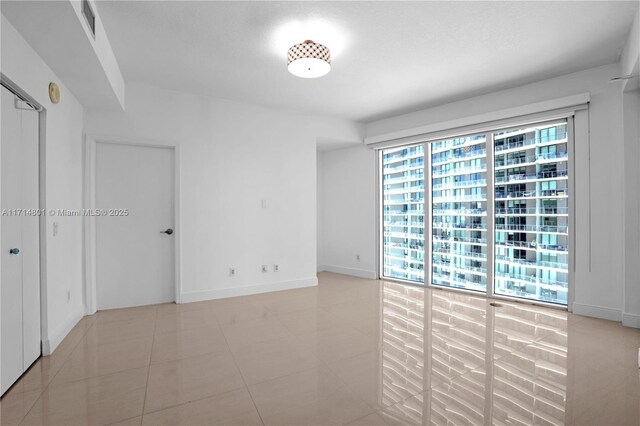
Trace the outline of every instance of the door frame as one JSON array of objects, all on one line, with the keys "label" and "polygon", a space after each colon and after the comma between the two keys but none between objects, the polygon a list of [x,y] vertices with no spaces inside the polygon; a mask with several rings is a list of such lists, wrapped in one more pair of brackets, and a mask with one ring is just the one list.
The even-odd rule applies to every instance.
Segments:
[{"label": "door frame", "polygon": [[[182,245],[181,230],[180,168],[180,147],[178,143],[171,141],[155,141],[141,140],[134,142],[127,138],[90,134],[84,134],[84,162],[83,205],[85,209],[96,209],[96,178],[97,144],[106,144],[153,148],[170,149],[174,152],[174,226],[175,232],[174,245],[175,303],[182,303],[181,260],[181,249]],[[97,242],[96,235],[96,216],[85,216],[83,221],[84,235],[84,264],[85,291],[84,298],[86,315],[93,315],[97,310],[96,247]]]}]

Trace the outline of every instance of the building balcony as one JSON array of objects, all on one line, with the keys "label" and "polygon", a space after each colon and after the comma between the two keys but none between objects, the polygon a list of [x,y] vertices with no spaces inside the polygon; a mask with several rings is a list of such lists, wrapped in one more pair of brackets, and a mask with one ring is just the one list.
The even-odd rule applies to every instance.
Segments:
[{"label": "building balcony", "polygon": [[474,267],[467,265],[452,265],[446,262],[440,261],[434,259],[433,263],[436,267],[447,269],[451,271],[458,272],[469,273],[475,275],[479,275],[485,277],[486,275],[486,268],[478,267]]},{"label": "building balcony", "polygon": [[[558,143],[562,143],[567,142],[567,132],[560,132],[556,134],[556,139],[550,139],[549,137],[537,138],[528,138],[524,140],[505,144],[495,147],[496,152],[525,147],[534,145],[539,144]],[[504,134],[506,135],[494,136],[496,141],[503,139],[507,137],[512,137],[514,134]]]},{"label": "building balcony", "polygon": [[505,263],[521,265],[532,268],[536,268],[537,264],[537,262],[534,258],[533,260],[513,258],[509,256],[497,255],[496,256],[496,260],[501,263]]},{"label": "building balcony", "polygon": [[551,179],[568,177],[568,171],[566,170],[559,170],[555,171],[539,172],[537,174],[538,179]]},{"label": "building balcony", "polygon": [[457,161],[461,159],[469,159],[473,157],[481,157],[486,156],[486,149],[473,149],[469,151],[459,154],[454,154],[450,153],[445,155],[440,156],[432,155],[432,165],[435,165],[450,162]]},{"label": "building balcony", "polygon": [[434,196],[432,199],[433,203],[453,202],[466,201],[486,201],[486,194],[470,194],[468,195],[446,196]]},{"label": "building balcony", "polygon": [[397,194],[414,193],[418,193],[423,191],[424,190],[424,186],[423,184],[421,185],[417,185],[406,187],[384,189],[384,194],[386,195]]},{"label": "building balcony", "polygon": [[496,224],[495,227],[496,230],[519,231],[526,232],[536,232],[553,233],[557,233],[566,234],[568,231],[568,226],[554,225],[530,225],[508,224]]},{"label": "building balcony", "polygon": [[384,200],[383,202],[385,206],[397,205],[412,204],[420,203],[420,204],[424,203],[424,199],[422,198],[409,198],[411,199],[395,200]]},{"label": "building balcony", "polygon": [[536,244],[534,240],[534,242],[524,241],[500,241],[496,240],[494,244],[505,247],[513,247],[526,249],[535,250],[536,248]]},{"label": "building balcony", "polygon": [[408,170],[413,169],[417,167],[423,167],[425,162],[421,159],[419,159],[415,161],[403,162],[403,164],[397,165],[392,165],[393,163],[388,165],[384,165],[383,168],[383,172],[392,171],[404,170]]},{"label": "building balcony", "polygon": [[[522,141],[513,142],[495,146],[495,152],[499,152],[511,150],[519,150],[519,148],[523,148],[528,147],[534,148],[538,140],[534,138],[529,138],[531,139],[526,139]],[[500,140],[498,137],[496,140]]]},{"label": "building balcony", "polygon": [[433,252],[434,255],[441,255],[455,257],[467,258],[478,259],[482,261],[486,261],[486,253],[482,253],[463,251],[465,252],[457,251],[446,251],[434,249]]},{"label": "building balcony", "polygon": [[408,243],[410,244],[402,243],[397,243],[389,241],[384,242],[383,245],[386,251],[386,249],[419,250],[424,250],[424,245],[422,242],[413,240],[416,242],[414,243]]},{"label": "building balcony", "polygon": [[496,277],[510,280],[519,281],[525,283],[543,284],[555,286],[558,286],[562,288],[566,288],[569,284],[565,281],[553,280],[547,279],[533,275],[528,276],[528,275],[517,274],[498,271],[496,271]]},{"label": "building balcony", "polygon": [[403,153],[403,152],[391,154],[387,154],[383,156],[383,164],[386,164],[396,162],[399,160],[406,160],[424,156],[424,151],[421,146],[419,149],[415,149],[411,148],[408,152]]},{"label": "building balcony", "polygon": [[540,244],[535,241],[527,242],[529,241],[502,241],[496,240],[495,244],[499,246],[506,247],[513,247],[522,249],[526,250],[537,251],[544,251],[559,252],[564,254],[568,252],[567,246],[563,245]]},{"label": "building balcony", "polygon": [[389,260],[392,259],[398,260],[402,262],[413,263],[424,264],[424,259],[421,259],[413,258],[409,256],[399,256],[395,254],[387,253],[385,253],[385,259],[384,266],[402,266],[404,265],[400,265],[394,264]]},{"label": "building balcony", "polygon": [[568,153],[565,151],[563,152],[541,153],[536,156],[537,160],[550,160],[565,159],[566,161]]},{"label": "building balcony", "polygon": [[566,188],[558,188],[560,189],[556,189],[542,190],[538,191],[538,196],[541,197],[564,197],[568,196],[568,189]]},{"label": "building balcony", "polygon": [[463,237],[459,236],[448,236],[450,237],[436,238],[442,241],[452,241],[466,243],[475,244],[486,245],[488,239],[484,238]]},{"label": "building balcony", "polygon": [[431,213],[435,216],[486,216],[486,210],[480,209],[433,209]]},{"label": "building balcony", "polygon": [[513,174],[515,175],[495,177],[495,182],[498,183],[519,182],[534,181],[538,179],[538,174]]},{"label": "building balcony", "polygon": [[508,176],[504,176],[496,177],[494,181],[497,183],[522,182],[544,180],[549,179],[560,179],[568,177],[568,172],[565,170],[558,171],[554,171],[540,172],[529,174],[515,174]]},{"label": "building balcony", "polygon": [[486,231],[486,224],[464,224],[442,223],[437,223],[433,222],[433,228],[445,229],[468,230],[477,230]]},{"label": "building balcony", "polygon": [[496,159],[495,164],[495,168],[500,168],[512,166],[517,165],[519,166],[523,164],[531,164],[531,165],[535,164],[536,156],[532,155],[533,156],[527,156],[508,159]]},{"label": "building balcony", "polygon": [[444,183],[433,184],[431,189],[436,190],[451,189],[465,187],[482,187],[486,186],[486,179],[473,179],[471,180],[467,180],[449,183],[443,184]]},{"label": "building balcony", "polygon": [[393,210],[387,209],[385,208],[384,212],[384,216],[405,216],[414,215],[412,216],[420,215],[424,215],[424,211],[412,210]]},{"label": "building balcony", "polygon": [[546,215],[544,216],[553,215],[568,215],[568,207],[537,207],[539,208],[534,207],[532,208],[496,208],[494,213],[498,216],[513,215]]},{"label": "building balcony", "polygon": [[545,244],[539,243],[541,244],[537,244],[537,248],[542,251],[550,251],[568,253],[568,246],[564,245],[550,244]]},{"label": "building balcony", "polygon": [[512,191],[498,192],[498,190],[495,194],[495,198],[497,199],[506,198],[533,198],[537,195],[535,190],[531,190],[529,191]]},{"label": "building balcony", "polygon": [[383,233],[384,236],[395,238],[417,238],[421,239],[424,238],[424,234],[413,233],[403,232],[398,232],[388,231]]},{"label": "building balcony", "polygon": [[437,153],[447,151],[456,148],[467,146],[472,146],[480,144],[484,144],[486,140],[482,137],[477,139],[466,139],[451,141],[452,140],[447,141],[437,142],[431,145],[432,149],[432,153]]},{"label": "building balcony", "polygon": [[420,182],[424,188],[424,174],[412,174],[405,176],[396,177],[390,178],[391,174],[383,174],[383,184],[385,185],[397,183],[412,182]]},{"label": "building balcony", "polygon": [[539,198],[563,198],[568,196],[568,191],[565,187],[560,189],[555,189],[543,190],[535,191],[537,190],[517,191],[496,191],[495,196],[496,199],[503,199],[507,198],[516,199]]},{"label": "building balcony", "polygon": [[434,167],[432,173],[434,177],[465,174],[486,172],[486,165],[478,167],[462,167],[443,169]]},{"label": "building balcony", "polygon": [[539,267],[555,269],[559,269],[565,271],[569,270],[568,269],[568,264],[566,263],[559,262],[539,261],[538,264]]}]

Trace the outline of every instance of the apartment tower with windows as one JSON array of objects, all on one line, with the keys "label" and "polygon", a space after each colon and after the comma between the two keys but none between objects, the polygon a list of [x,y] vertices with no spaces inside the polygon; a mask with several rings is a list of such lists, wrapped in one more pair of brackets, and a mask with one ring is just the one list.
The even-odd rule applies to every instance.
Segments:
[{"label": "apartment tower with windows", "polygon": [[[569,190],[567,121],[545,123],[385,150],[382,154],[383,276],[431,284],[560,304],[567,305],[569,242]],[[430,228],[425,226],[425,194],[431,209]],[[431,262],[425,263],[425,247],[431,244]],[[488,258],[492,254],[494,269],[489,271]],[[425,179],[425,166],[432,174]]]}]

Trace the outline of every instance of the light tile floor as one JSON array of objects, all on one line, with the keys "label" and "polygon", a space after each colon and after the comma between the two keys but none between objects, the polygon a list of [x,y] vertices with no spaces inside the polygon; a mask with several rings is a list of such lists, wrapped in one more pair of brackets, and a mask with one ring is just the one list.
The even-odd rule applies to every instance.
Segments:
[{"label": "light tile floor", "polygon": [[637,365],[640,330],[625,328],[616,323],[569,314],[564,311],[506,302],[495,308],[485,298],[321,272],[318,287],[181,305],[169,304],[100,312],[82,319],[50,357],[40,358],[1,400],[1,424],[137,424],[219,424],[223,425],[266,424],[345,424],[368,425],[413,424],[547,424],[640,425],[640,371]]}]

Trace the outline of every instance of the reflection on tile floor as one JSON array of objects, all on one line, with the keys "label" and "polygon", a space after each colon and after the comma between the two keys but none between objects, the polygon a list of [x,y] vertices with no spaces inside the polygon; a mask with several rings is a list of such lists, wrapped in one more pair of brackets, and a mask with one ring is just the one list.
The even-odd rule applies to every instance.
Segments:
[{"label": "reflection on tile floor", "polygon": [[496,308],[480,297],[321,272],[318,287],[180,305],[171,304],[107,311],[83,318],[51,356],[40,359],[1,400],[0,424],[224,424],[336,424],[373,425],[406,424],[461,425],[465,424],[530,425],[545,424],[640,425],[640,373],[637,364],[640,330],[625,328],[616,323],[568,314],[564,311],[507,302]]}]

